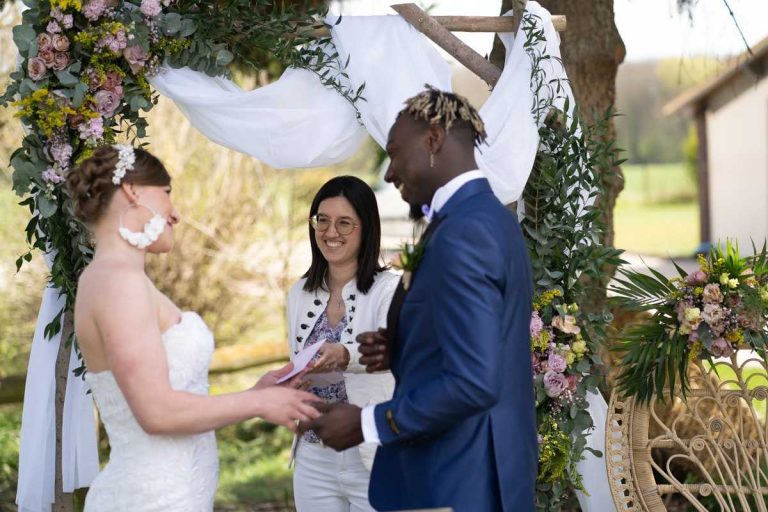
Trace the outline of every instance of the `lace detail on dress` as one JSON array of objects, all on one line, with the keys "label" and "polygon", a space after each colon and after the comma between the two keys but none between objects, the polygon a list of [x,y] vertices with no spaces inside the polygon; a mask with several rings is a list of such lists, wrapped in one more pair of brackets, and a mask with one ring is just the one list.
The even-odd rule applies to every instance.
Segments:
[{"label": "lace detail on dress", "polygon": [[[109,439],[111,451],[109,462],[95,479],[88,493],[85,505],[85,512],[116,511],[148,512],[152,511],[211,512],[218,478],[218,457],[214,432],[182,436],[155,436],[145,433],[134,417],[111,371],[87,373],[85,377],[92,391]],[[183,313],[181,321],[163,334],[162,340],[166,351],[169,368],[169,380],[172,388],[198,394],[208,394],[208,368],[214,347],[213,336],[200,317],[193,313]]]}]

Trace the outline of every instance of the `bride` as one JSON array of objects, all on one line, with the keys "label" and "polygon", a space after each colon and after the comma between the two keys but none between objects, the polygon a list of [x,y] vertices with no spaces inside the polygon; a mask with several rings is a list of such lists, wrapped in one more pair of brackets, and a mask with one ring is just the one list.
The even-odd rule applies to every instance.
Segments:
[{"label": "bride", "polygon": [[103,146],[66,177],[75,215],[87,224],[95,242],[95,255],[79,279],[75,310],[75,332],[88,370],[86,376],[109,438],[111,453],[109,462],[93,482],[85,503],[85,511],[211,511],[218,477],[218,459],[213,429],[257,416],[295,431],[296,420],[305,421],[320,415],[309,403],[314,396],[296,389],[301,376],[292,378],[285,386],[276,386],[276,381],[292,369],[291,365],[266,375],[252,388],[241,392],[209,397],[206,373],[213,350],[213,337],[198,314],[180,311],[171,300],[159,292],[144,272],[146,253],[167,253],[173,246],[173,228],[180,220],[171,200],[171,178],[161,162],[149,153],[129,145]]}]

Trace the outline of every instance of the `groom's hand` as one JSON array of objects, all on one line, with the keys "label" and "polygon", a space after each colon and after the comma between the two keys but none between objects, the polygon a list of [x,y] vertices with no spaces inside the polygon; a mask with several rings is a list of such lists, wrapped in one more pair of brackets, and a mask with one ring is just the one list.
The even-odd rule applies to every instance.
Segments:
[{"label": "groom's hand", "polygon": [[362,354],[360,358],[360,363],[366,366],[366,371],[369,373],[388,370],[390,369],[390,343],[385,329],[380,328],[375,332],[365,332],[358,335],[356,339],[359,344],[358,351]]},{"label": "groom's hand", "polygon": [[341,451],[358,445],[364,442],[361,424],[361,408],[350,404],[338,403],[334,404],[313,404],[323,415],[309,422],[300,422],[299,427],[299,433],[309,430],[313,430],[325,445],[329,446],[337,451]]}]

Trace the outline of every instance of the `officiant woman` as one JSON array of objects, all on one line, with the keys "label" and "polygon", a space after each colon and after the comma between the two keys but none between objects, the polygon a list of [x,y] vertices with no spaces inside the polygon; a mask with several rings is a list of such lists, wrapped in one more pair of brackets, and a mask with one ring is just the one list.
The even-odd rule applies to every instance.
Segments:
[{"label": "officiant woman", "polygon": [[[311,265],[304,275],[291,289],[288,296],[287,307],[290,355],[292,359],[303,349],[324,341],[314,361],[314,369],[307,376],[309,391],[327,403],[345,402],[360,406],[388,400],[393,393],[394,381],[390,372],[368,374],[360,363],[355,335],[385,327],[387,312],[399,278],[380,264],[381,226],[375,195],[365,182],[353,176],[342,176],[331,179],[320,188],[311,204],[308,221],[308,232],[312,255]],[[298,436],[294,441],[294,498],[298,512],[374,511],[368,501],[368,486],[376,446],[362,445],[340,452],[324,446],[312,430]]]}]

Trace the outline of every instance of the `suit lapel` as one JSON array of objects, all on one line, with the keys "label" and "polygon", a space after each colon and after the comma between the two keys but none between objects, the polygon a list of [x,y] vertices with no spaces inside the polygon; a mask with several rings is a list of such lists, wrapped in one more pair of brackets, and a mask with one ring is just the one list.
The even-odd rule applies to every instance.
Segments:
[{"label": "suit lapel", "polygon": [[[401,277],[392,299],[387,316],[387,333],[390,343],[390,354],[392,354],[396,346],[396,335],[399,322],[400,311],[402,307],[407,291],[404,286],[402,277]],[[422,243],[426,245],[442,219],[440,216],[435,216],[421,237],[418,243]],[[415,276],[415,271],[411,278],[412,283]]]}]

